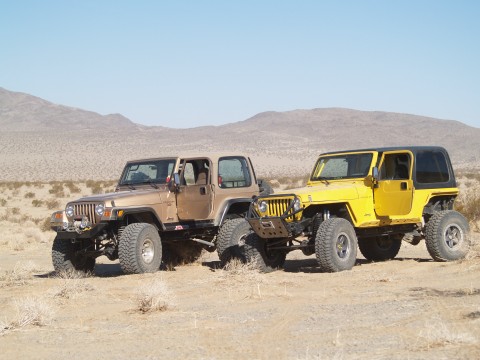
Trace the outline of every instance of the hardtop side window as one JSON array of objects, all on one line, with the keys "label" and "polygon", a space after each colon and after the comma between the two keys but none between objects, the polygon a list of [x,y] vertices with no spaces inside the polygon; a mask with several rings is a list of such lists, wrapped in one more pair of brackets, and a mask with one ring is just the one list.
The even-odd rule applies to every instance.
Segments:
[{"label": "hardtop side window", "polygon": [[219,174],[218,183],[220,188],[232,188],[247,187],[251,186],[251,178],[247,160],[243,157],[224,157],[219,159],[218,168]]},{"label": "hardtop side window", "polygon": [[416,160],[416,181],[419,183],[439,183],[448,182],[450,179],[447,162],[444,154],[440,151],[422,151],[417,153]]},{"label": "hardtop side window", "polygon": [[124,173],[121,184],[138,184],[152,182],[162,184],[164,184],[168,182],[173,170],[175,163],[175,159],[167,159],[165,160],[155,160],[129,164]]},{"label": "hardtop side window", "polygon": [[180,170],[181,184],[189,186],[194,185],[206,185],[210,183],[210,163],[208,159],[194,159],[190,160],[186,160]]},{"label": "hardtop side window", "polygon": [[385,154],[379,173],[379,180],[406,180],[410,178],[410,171],[411,159],[409,153],[392,153],[388,154]]}]

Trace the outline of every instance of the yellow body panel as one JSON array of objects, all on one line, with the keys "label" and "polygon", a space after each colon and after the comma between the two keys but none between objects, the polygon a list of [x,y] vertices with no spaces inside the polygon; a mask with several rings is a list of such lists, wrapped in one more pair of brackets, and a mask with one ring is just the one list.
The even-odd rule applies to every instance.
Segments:
[{"label": "yellow body panel", "polygon": [[[270,197],[261,197],[265,201],[282,199],[288,204],[295,196],[300,199],[304,213],[312,207],[325,208],[333,204],[344,204],[348,211],[354,227],[364,228],[404,224],[423,224],[423,211],[431,198],[439,196],[458,196],[458,188],[454,187],[431,189],[415,189],[412,178],[413,166],[413,153],[407,150],[385,152],[379,160],[379,153],[366,151],[350,152],[343,154],[372,154],[371,162],[365,176],[357,179],[324,179],[317,181],[310,180],[306,187],[279,192]],[[386,155],[397,155],[404,156],[405,160],[406,178],[395,178],[387,176],[394,164],[389,164]],[[318,162],[312,173],[311,179],[320,178],[326,163]],[[378,165],[384,172],[385,179],[372,178],[372,169]],[[268,209],[265,213],[259,212],[261,217],[282,215],[272,209]],[[299,220],[303,217],[301,212],[295,216],[295,220]],[[292,221],[294,218],[287,218],[286,221]],[[343,155],[341,153],[337,153],[333,156]],[[315,210],[309,214],[320,212]]]}]

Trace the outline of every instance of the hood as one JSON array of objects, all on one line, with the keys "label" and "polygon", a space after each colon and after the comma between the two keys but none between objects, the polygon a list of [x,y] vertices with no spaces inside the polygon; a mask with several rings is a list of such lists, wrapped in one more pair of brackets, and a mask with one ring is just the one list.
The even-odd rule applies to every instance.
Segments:
[{"label": "hood", "polygon": [[305,203],[308,202],[338,202],[357,199],[359,196],[357,189],[359,185],[359,181],[354,181],[350,180],[348,181],[340,181],[325,183],[321,183],[300,188],[280,191],[275,193],[275,195],[284,194],[294,194],[300,197],[301,201]]},{"label": "hood", "polygon": [[87,203],[98,203],[105,202],[107,207],[114,206],[118,207],[121,206],[146,205],[157,204],[163,199],[174,195],[168,190],[167,186],[159,186],[159,189],[151,188],[146,189],[144,188],[138,188],[134,190],[129,190],[103,194],[93,195],[81,198],[69,203],[89,202]]}]

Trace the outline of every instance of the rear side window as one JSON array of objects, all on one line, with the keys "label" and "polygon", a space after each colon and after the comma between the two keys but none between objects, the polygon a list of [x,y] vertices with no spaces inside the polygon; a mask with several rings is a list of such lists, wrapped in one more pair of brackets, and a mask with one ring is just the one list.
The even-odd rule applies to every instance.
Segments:
[{"label": "rear side window", "polygon": [[218,183],[220,188],[230,188],[247,187],[251,186],[251,179],[250,172],[248,166],[247,160],[242,157],[224,157],[219,159],[218,169]]},{"label": "rear side window", "polygon": [[418,152],[416,158],[416,181],[419,183],[439,183],[448,182],[450,179],[447,162],[445,156],[442,152],[438,151],[425,151],[421,152]]}]

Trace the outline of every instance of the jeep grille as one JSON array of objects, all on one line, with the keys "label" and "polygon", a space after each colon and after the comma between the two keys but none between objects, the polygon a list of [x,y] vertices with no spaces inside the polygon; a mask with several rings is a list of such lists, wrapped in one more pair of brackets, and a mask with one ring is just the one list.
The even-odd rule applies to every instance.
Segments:
[{"label": "jeep grille", "polygon": [[77,216],[86,216],[88,220],[89,221],[93,224],[97,223],[96,219],[95,208],[97,204],[95,203],[76,203],[78,204],[73,204],[74,210],[74,217]]},{"label": "jeep grille", "polygon": [[271,199],[267,201],[268,205],[268,216],[280,216],[284,214],[289,206],[292,200],[291,198],[284,198],[280,199]]}]

